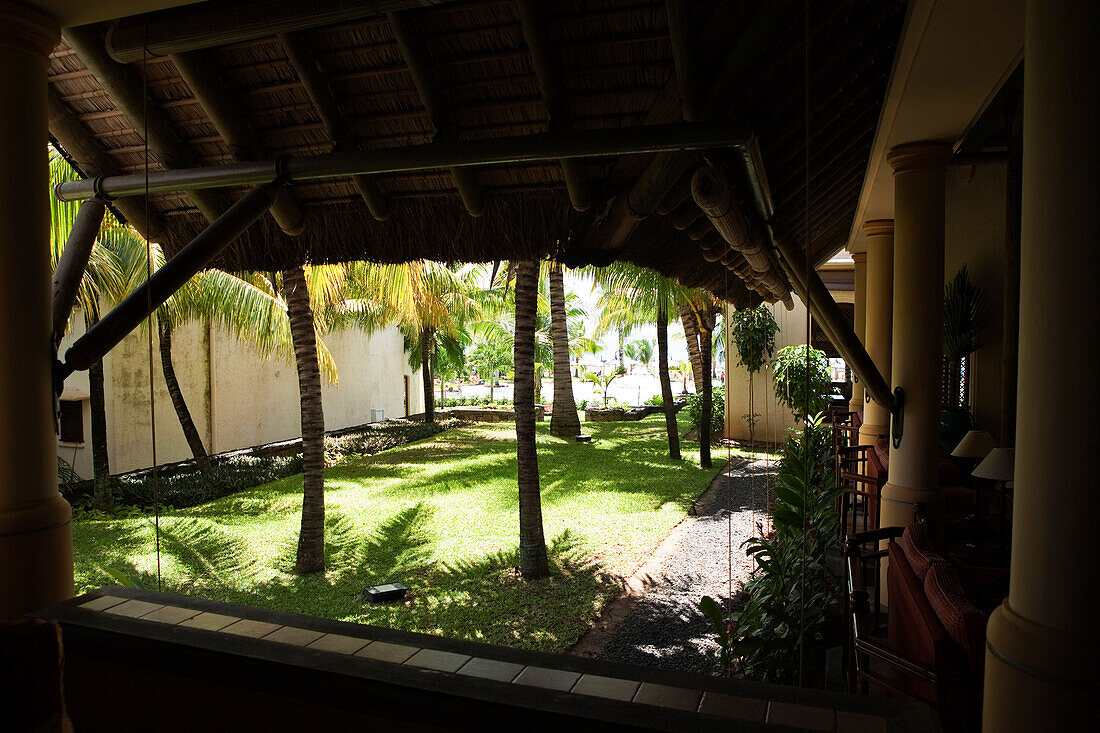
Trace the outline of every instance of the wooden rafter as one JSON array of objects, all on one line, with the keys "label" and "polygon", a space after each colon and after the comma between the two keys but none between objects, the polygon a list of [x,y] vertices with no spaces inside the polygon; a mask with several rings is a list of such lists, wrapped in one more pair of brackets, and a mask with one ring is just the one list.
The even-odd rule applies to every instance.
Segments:
[{"label": "wooden rafter", "polygon": [[[531,57],[544,98],[551,131],[569,129],[569,121],[564,102],[564,94],[560,70],[552,55],[545,25],[534,0],[518,0],[523,35],[530,51]],[[591,192],[589,184],[578,162],[571,159],[561,159],[560,165],[572,205],[579,211],[586,211],[591,206]]]},{"label": "wooden rafter", "polygon": [[[238,162],[245,162],[265,159],[270,155],[245,118],[231,91],[224,85],[215,66],[203,50],[172,55],[172,60],[226,144],[233,158]],[[285,233],[293,236],[301,233],[305,225],[305,216],[293,193],[286,188],[277,194],[274,204],[270,208],[270,213]]]},{"label": "wooden rafter", "polygon": [[[324,77],[315,64],[302,33],[286,33],[278,36],[288,57],[320,117],[329,137],[334,142],[334,149],[344,149],[356,146],[356,138],[347,119],[340,110],[335,97]],[[359,175],[351,179],[375,220],[383,221],[388,218],[390,211],[388,202],[376,183],[369,176]]]},{"label": "wooden rafter", "polygon": [[[158,108],[142,92],[142,81],[136,70],[113,60],[106,52],[103,37],[96,27],[88,26],[67,28],[62,36],[78,54],[104,90],[124,114],[130,125],[140,137],[143,131],[148,131],[147,144],[166,169],[173,169],[194,167],[196,162],[184,143],[176,134]],[[223,195],[214,191],[192,191],[188,195],[209,223],[214,221],[229,207]]]},{"label": "wooden rafter", "polygon": [[[404,59],[418,91],[434,132],[433,141],[447,142],[455,138],[454,130],[445,112],[441,94],[431,74],[429,57],[422,46],[409,16],[403,12],[392,12],[387,15],[401,54]],[[468,212],[473,216],[481,216],[485,210],[484,195],[473,171],[459,168],[451,168],[450,173]]]}]

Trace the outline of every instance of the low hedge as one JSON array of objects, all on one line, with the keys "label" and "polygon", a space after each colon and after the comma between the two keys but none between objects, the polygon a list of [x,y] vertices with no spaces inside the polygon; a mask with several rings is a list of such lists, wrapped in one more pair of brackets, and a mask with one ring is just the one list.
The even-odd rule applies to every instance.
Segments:
[{"label": "low hedge", "polygon": [[[166,467],[164,473],[158,473],[157,486],[161,506],[179,509],[194,506],[288,476],[303,473],[301,454],[290,456],[256,456],[235,454],[226,456],[210,456],[210,470],[203,472],[189,462]],[[451,419],[430,424],[415,422],[389,422],[372,424],[325,438],[326,465],[331,465],[349,456],[374,454],[386,449],[431,436],[456,425],[461,421]],[[151,509],[154,503],[154,487],[152,474],[148,470],[110,477],[115,505]],[[93,481],[85,481],[62,484],[59,488],[76,510],[88,510],[92,507]]]}]

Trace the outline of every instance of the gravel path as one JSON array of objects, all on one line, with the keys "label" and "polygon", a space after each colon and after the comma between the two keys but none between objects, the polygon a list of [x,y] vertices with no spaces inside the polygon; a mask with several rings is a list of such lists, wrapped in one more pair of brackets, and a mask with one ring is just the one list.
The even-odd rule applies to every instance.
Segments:
[{"label": "gravel path", "polygon": [[606,660],[703,673],[718,672],[717,645],[713,640],[712,625],[698,609],[699,599],[708,594],[726,605],[729,601],[727,548],[732,530],[733,566],[733,591],[735,598],[749,575],[751,564],[740,548],[741,543],[752,535],[754,520],[763,516],[765,501],[766,464],[761,460],[732,468],[731,472],[719,477],[721,482],[706,505],[696,506],[699,516],[680,538],[679,550],[670,554],[661,565],[660,573],[647,588],[620,627],[596,656]]}]

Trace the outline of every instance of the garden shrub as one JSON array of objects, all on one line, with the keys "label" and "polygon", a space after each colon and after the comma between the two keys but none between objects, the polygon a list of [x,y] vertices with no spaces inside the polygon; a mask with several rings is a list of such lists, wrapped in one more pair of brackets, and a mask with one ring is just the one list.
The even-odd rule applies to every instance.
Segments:
[{"label": "garden shrub", "polygon": [[[204,503],[288,476],[302,473],[302,456],[247,456],[237,455],[228,457],[212,456],[209,470],[205,473],[193,467],[186,472],[158,475],[157,485],[160,506],[181,509]],[[371,424],[353,432],[325,437],[325,455],[327,466],[351,455],[369,455],[416,440],[427,438],[461,423],[457,420],[449,419],[430,423],[397,421]],[[154,488],[152,475],[145,471],[111,477],[113,495],[119,511],[152,509],[154,502]],[[86,511],[92,507],[92,481],[64,483],[60,489],[76,510]]]},{"label": "garden shrub", "polygon": [[[712,432],[717,432],[724,422],[725,410],[724,400],[725,392],[725,387],[712,387],[712,396],[711,425]],[[687,403],[684,409],[689,421],[690,429],[697,430],[701,429],[702,411],[702,396],[698,394],[690,394],[687,398]]]},{"label": "garden shrub", "polygon": [[[785,347],[777,352],[774,364],[775,394],[778,401],[792,410],[798,419],[824,411],[826,405],[826,395],[832,392],[831,380],[825,353],[810,346],[805,344]],[[804,413],[808,404],[809,409]]]}]

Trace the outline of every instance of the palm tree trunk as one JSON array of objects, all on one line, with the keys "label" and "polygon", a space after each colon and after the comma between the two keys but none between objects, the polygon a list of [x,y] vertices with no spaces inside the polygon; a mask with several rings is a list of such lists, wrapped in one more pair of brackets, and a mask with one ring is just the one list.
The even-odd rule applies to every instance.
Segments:
[{"label": "palm tree trunk", "polygon": [[308,288],[302,268],[294,268],[282,273],[297,367],[300,394],[304,481],[301,526],[295,571],[302,574],[324,570],[324,423],[315,328]]},{"label": "palm tree trunk", "polygon": [[678,429],[668,366],[668,316],[667,309],[662,306],[658,308],[657,325],[658,368],[662,394],[662,401],[669,447],[669,457],[676,460],[681,459]]},{"label": "palm tree trunk", "polygon": [[209,470],[210,464],[201,438],[190,413],[174,371],[172,355],[171,329],[167,324],[161,323],[159,327],[159,346],[163,375],[172,403],[186,440],[199,468],[204,472]]},{"label": "palm tree trunk", "polygon": [[515,287],[516,318],[514,349],[515,375],[514,391],[517,443],[517,474],[520,528],[519,564],[521,574],[529,580],[549,574],[543,527],[535,433],[534,394],[534,355],[537,294],[539,270],[538,264],[530,259],[518,262]]},{"label": "palm tree trunk", "polygon": [[553,364],[554,396],[550,427],[551,434],[560,438],[569,438],[580,433],[580,422],[572,386],[572,380],[569,367],[569,345],[563,273],[561,265],[552,262],[549,273],[551,331],[553,351]]},{"label": "palm tree trunk", "polygon": [[700,348],[700,336],[698,320],[694,311],[689,306],[680,306],[680,314],[685,334],[688,353],[697,394],[702,394],[706,373],[703,366],[703,361]]},{"label": "palm tree trunk", "polygon": [[435,411],[433,381],[431,358],[432,348],[434,341],[434,330],[426,327],[420,334],[421,348],[421,363],[424,397],[424,414],[426,423],[434,423],[434,415]]},{"label": "palm tree trunk", "polygon": [[[704,376],[702,392],[702,414],[700,424],[700,466],[706,468],[712,467],[711,452],[711,437],[712,427],[711,422],[713,398],[712,390],[713,386],[713,381],[710,377],[709,367],[702,372]],[[700,328],[698,333],[701,359],[704,365],[709,365],[711,360],[712,344],[712,331]]]},{"label": "palm tree trunk", "polygon": [[[96,361],[89,369],[89,383],[91,419],[91,442],[93,462],[93,508],[109,513],[114,511],[114,506],[110,473],[105,406],[104,373],[103,361]],[[88,328],[95,324],[98,319],[94,317],[89,317]]]}]

